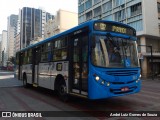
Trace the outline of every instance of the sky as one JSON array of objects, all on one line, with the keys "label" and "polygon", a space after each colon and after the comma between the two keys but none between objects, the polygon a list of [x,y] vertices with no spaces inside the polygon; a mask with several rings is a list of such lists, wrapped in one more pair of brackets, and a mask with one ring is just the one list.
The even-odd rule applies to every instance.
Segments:
[{"label": "sky", "polygon": [[19,11],[19,9],[22,9],[24,7],[31,7],[35,8],[39,9],[37,8],[42,8],[47,12],[51,13],[51,14],[55,15],[58,10],[61,9],[69,11],[78,13],[78,0],[2,0],[4,1],[0,3],[0,34],[1,34],[3,30],[7,30],[7,17],[11,15],[11,14],[15,14],[18,15]]}]

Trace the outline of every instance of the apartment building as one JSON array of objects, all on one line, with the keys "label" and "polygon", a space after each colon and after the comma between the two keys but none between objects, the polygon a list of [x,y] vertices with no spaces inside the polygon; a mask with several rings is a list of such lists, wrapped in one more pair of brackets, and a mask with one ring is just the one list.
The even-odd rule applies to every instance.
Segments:
[{"label": "apartment building", "polygon": [[[148,77],[152,75],[156,75],[160,74],[160,0],[79,0],[78,5],[78,20],[79,24],[92,19],[99,19],[115,21],[121,22],[129,25],[133,27],[137,30],[138,43],[139,47],[139,54],[142,56],[140,60],[142,71],[142,76],[144,77]],[[151,47],[153,52],[151,57]]]},{"label": "apartment building", "polygon": [[16,34],[15,39],[14,49],[15,53],[20,50],[20,33],[18,34]]},{"label": "apartment building", "polygon": [[37,39],[45,37],[44,36],[44,26],[45,24],[49,19],[53,19],[54,16],[44,10],[40,9],[31,8],[27,7],[23,7],[20,11],[20,49],[24,48],[28,46],[29,46],[32,41],[36,41]]},{"label": "apartment building", "polygon": [[8,51],[7,40],[7,32],[8,31],[4,30],[2,32],[1,41],[2,39],[1,44],[1,52],[2,62],[2,66],[7,66],[8,55]]},{"label": "apartment building", "polygon": [[1,51],[2,45],[1,47],[2,41],[2,34],[0,34],[0,66],[2,66],[2,49]]},{"label": "apartment building", "polygon": [[7,40],[8,44],[7,42],[8,46],[8,58],[13,57],[15,54],[15,49],[14,51],[15,47],[14,44],[15,42],[16,28],[17,27],[18,15],[15,15],[13,14],[8,17],[7,29],[8,33],[7,36]]},{"label": "apartment building", "polygon": [[62,32],[67,30],[78,25],[78,14],[73,12],[68,11],[60,9],[61,10],[58,10],[53,20],[49,20],[45,25],[44,34],[45,38],[47,38]]}]

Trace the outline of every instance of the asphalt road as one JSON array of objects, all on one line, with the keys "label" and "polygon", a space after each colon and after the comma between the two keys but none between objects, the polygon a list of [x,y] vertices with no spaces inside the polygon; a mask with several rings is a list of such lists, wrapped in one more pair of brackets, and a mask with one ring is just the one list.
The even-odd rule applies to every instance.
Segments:
[{"label": "asphalt road", "polygon": [[[158,117],[126,117],[125,114],[127,114],[131,113],[135,114],[135,110],[139,112],[160,114],[160,80],[143,80],[142,83],[142,89],[140,93],[135,94],[126,96],[111,98],[109,99],[92,101],[80,98],[72,97],[69,102],[62,102],[53,91],[48,90],[44,89],[27,88],[23,88],[22,83],[22,81],[20,81],[14,78],[14,76],[12,72],[6,72],[0,71],[0,111],[23,111],[21,112],[29,111],[42,112],[42,117],[35,118],[24,118],[23,119],[50,120],[57,119],[64,120],[68,119],[69,120],[85,119],[86,120],[102,119],[113,120],[149,120],[159,120],[160,118]],[[115,118],[115,113],[114,115],[109,117],[104,115],[104,114],[108,112],[111,113],[110,111],[116,111],[118,116],[119,113],[125,113],[120,116],[116,117]],[[14,118],[6,117],[8,118],[0,118],[1,119],[7,120],[18,119],[22,119],[22,118],[18,117]],[[48,111],[47,115],[51,117],[43,117],[43,112],[44,114],[47,110]],[[66,111],[73,111],[68,113]],[[78,117],[74,117],[77,115],[78,113]],[[64,117],[59,117],[59,116],[63,116]],[[78,111],[77,113],[74,111]]]}]

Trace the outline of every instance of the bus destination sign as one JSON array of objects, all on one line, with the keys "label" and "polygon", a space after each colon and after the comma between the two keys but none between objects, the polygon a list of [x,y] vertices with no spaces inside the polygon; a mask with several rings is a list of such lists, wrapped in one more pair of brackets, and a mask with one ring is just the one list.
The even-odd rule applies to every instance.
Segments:
[{"label": "bus destination sign", "polygon": [[104,31],[113,32],[125,34],[133,36],[136,36],[136,34],[135,30],[128,27],[127,27],[120,25],[112,23],[97,22],[95,23],[94,24],[94,28],[95,30]]},{"label": "bus destination sign", "polygon": [[127,29],[123,27],[113,26],[112,27],[112,31],[122,33],[126,34],[127,33]]}]

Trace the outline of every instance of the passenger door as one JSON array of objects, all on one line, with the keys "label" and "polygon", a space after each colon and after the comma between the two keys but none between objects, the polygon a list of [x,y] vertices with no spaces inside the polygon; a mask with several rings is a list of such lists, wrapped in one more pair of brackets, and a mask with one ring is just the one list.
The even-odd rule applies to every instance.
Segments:
[{"label": "passenger door", "polygon": [[71,42],[70,61],[70,80],[71,90],[70,88],[71,93],[79,94],[84,95],[86,96],[88,93],[88,37],[87,33],[81,33],[77,35],[72,37],[71,39],[72,43]]},{"label": "passenger door", "polygon": [[39,68],[38,64],[39,66],[40,56],[40,48],[38,47],[39,48],[34,48],[33,51],[33,58],[32,71],[32,83],[36,85],[38,84],[38,66]]}]

